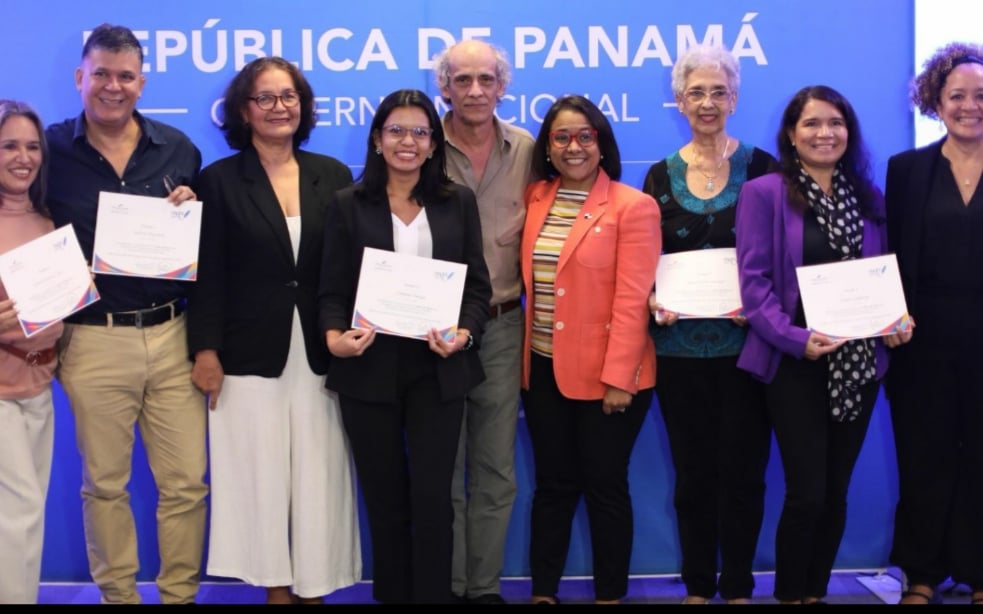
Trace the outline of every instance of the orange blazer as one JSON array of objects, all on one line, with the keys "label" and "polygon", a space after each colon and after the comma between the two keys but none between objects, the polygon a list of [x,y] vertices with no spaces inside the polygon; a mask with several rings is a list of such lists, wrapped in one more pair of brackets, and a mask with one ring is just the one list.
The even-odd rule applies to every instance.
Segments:
[{"label": "orange blazer", "polygon": [[[553,336],[553,362],[555,379],[561,393],[569,399],[594,400],[603,398],[608,385],[632,392],[655,386],[655,349],[648,331],[649,310],[647,300],[653,288],[658,257],[661,252],[660,211],[654,199],[641,191],[610,179],[602,168],[560,252],[556,273]],[[525,295],[529,303],[525,311],[525,330],[522,386],[529,388],[530,346],[533,313],[532,262],[534,245],[558,191],[560,179],[531,183],[526,191],[527,212],[521,246],[521,265]]]}]

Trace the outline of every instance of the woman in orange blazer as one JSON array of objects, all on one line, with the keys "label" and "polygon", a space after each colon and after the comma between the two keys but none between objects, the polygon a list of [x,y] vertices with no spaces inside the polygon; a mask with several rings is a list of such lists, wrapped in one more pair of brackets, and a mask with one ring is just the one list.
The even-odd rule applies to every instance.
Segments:
[{"label": "woman in orange blazer", "polygon": [[526,303],[522,401],[534,453],[536,485],[532,511],[530,555],[533,603],[554,603],[568,551],[573,518],[581,496],[586,500],[592,543],[595,599],[597,603],[618,602],[626,593],[633,534],[633,516],[628,481],[628,465],[632,449],[651,402],[655,380],[655,351],[648,330],[647,298],[652,289],[661,241],[658,207],[652,197],[617,181],[621,173],[620,154],[609,122],[592,102],[581,96],[565,96],[554,103],[543,120],[533,159],[533,174],[547,179],[531,184],[526,193],[527,215],[522,239],[521,260]]}]

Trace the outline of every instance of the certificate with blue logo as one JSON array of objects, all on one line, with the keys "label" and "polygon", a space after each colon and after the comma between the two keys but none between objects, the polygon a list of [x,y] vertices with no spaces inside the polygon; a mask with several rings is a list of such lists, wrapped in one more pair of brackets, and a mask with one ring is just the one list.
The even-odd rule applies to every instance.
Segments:
[{"label": "certificate with blue logo", "polygon": [[797,267],[796,272],[808,329],[836,339],[851,339],[883,336],[907,330],[912,324],[906,305],[895,254],[841,261],[826,264]]},{"label": "certificate with blue logo", "polygon": [[99,296],[72,226],[66,225],[21,245],[0,255],[0,277],[9,297],[16,303],[18,320],[25,335],[30,337],[64,318],[98,300]]},{"label": "certificate with blue logo", "polygon": [[735,248],[718,248],[686,251],[660,255],[657,269],[655,289],[657,298],[665,310],[676,312],[679,318],[731,318],[741,314],[742,310]]},{"label": "certificate with blue logo", "polygon": [[437,329],[446,341],[451,341],[456,333],[462,301],[467,265],[459,263],[403,254],[368,247],[364,250],[351,327],[362,329],[374,329],[380,333],[426,340],[430,329]]},{"label": "certificate with blue logo", "polygon": [[201,201],[184,201],[177,206],[163,198],[100,191],[95,233],[92,268],[95,273],[104,274],[193,281],[197,278],[199,241],[201,224],[202,206]]}]

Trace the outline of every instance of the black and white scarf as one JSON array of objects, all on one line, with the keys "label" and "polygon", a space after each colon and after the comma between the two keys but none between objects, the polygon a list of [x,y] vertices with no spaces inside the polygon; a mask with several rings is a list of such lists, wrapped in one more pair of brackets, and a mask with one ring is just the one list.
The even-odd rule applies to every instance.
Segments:
[{"label": "black and white scarf", "polygon": [[[821,228],[825,232],[829,245],[838,255],[840,260],[856,259],[862,257],[864,221],[853,188],[837,168],[834,172],[831,185],[831,195],[827,195],[805,170],[801,168],[799,179],[801,189]],[[832,420],[837,422],[854,421],[861,411],[861,387],[873,380],[876,374],[873,339],[857,339],[846,342],[829,357],[828,390]]]}]

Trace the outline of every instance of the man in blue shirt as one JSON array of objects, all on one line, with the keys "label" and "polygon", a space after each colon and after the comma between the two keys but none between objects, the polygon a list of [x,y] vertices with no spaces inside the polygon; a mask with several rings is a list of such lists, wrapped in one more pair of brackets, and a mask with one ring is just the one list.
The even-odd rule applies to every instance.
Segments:
[{"label": "man in blue shirt", "polygon": [[[157,514],[160,567],[157,583],[162,603],[193,603],[198,589],[206,519],[206,420],[204,399],[191,383],[184,314],[186,282],[102,274],[95,280],[102,299],[66,319],[58,374],[75,416],[77,443],[83,460],[83,516],[91,576],[101,590],[103,603],[140,603],[136,577],[139,566],[135,525],[127,490],[137,423],[159,494]],[[201,153],[181,131],[142,116],[134,110],[144,84],[142,47],[132,32],[124,27],[104,24],[94,29],[84,46],[75,81],[83,102],[83,113],[46,129],[50,152],[48,205],[57,226],[72,223],[85,256],[91,261],[100,191],[166,197],[174,203],[196,198],[192,189],[201,166]]]}]

